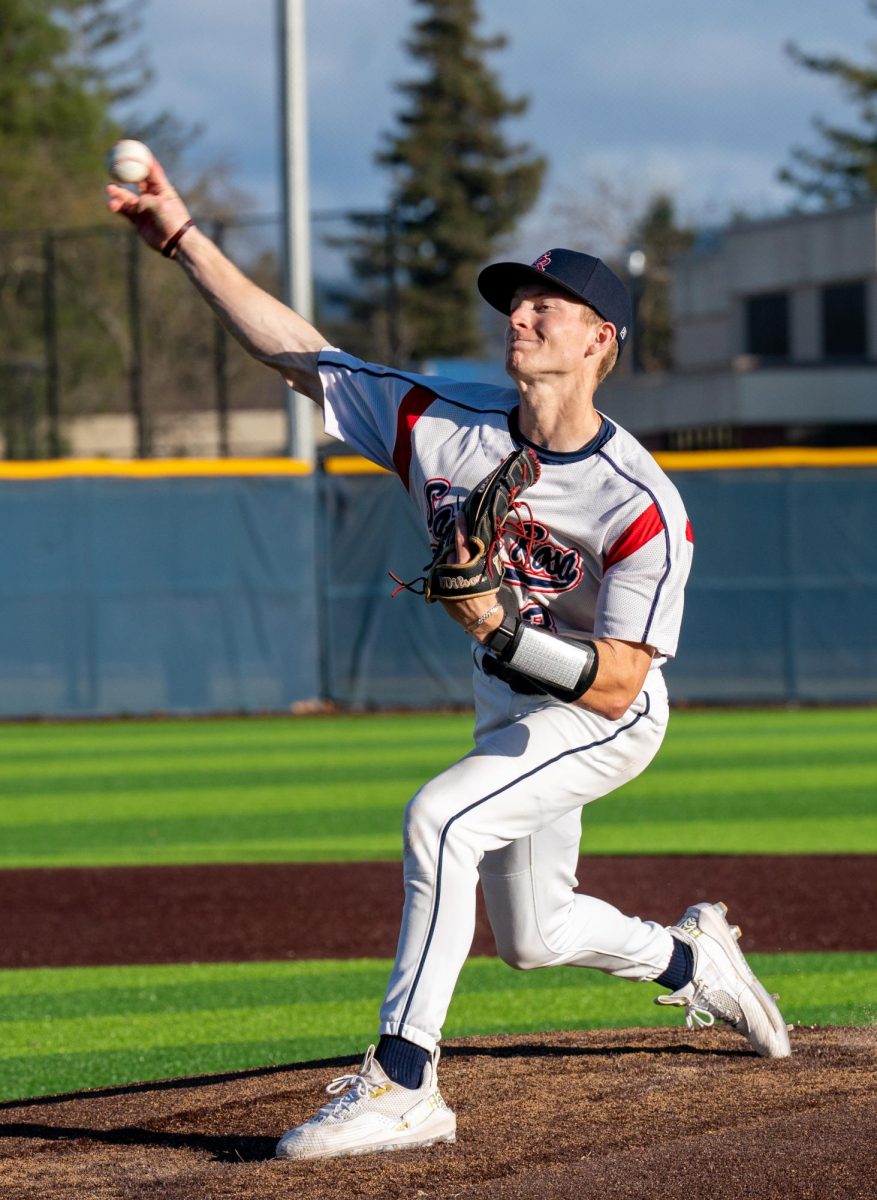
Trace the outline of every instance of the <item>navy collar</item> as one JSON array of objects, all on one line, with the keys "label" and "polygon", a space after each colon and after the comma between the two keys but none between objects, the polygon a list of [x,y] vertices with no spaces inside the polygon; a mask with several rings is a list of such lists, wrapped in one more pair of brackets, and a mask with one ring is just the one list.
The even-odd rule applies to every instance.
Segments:
[{"label": "navy collar", "polygon": [[549,464],[560,464],[576,462],[589,458],[603,448],[616,432],[616,427],[606,417],[601,415],[601,424],[597,433],[587,444],[575,451],[569,452],[552,451],[529,440],[520,432],[519,421],[519,409],[517,407],[509,413],[508,420],[509,432],[514,442],[520,446],[526,446],[535,451],[541,462]]}]

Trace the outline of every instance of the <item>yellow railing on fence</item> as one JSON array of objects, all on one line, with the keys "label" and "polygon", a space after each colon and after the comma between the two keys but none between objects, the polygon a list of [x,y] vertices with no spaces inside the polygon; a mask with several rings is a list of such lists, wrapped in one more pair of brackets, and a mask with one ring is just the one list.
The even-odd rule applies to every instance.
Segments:
[{"label": "yellow railing on fence", "polygon": [[[819,448],[774,447],[754,449],[656,452],[654,458],[668,472],[680,471],[820,467],[877,466],[877,447]],[[328,474],[361,474],[386,473],[382,468],[356,455],[327,456],[322,466]]]},{"label": "yellow railing on fence", "polygon": [[[285,458],[230,458],[104,459],[67,459],[0,462],[0,480],[42,480],[81,477],[110,477],[144,479],[167,477],[231,476],[304,476],[313,472],[313,466],[305,461]],[[756,449],[656,452],[655,459],[667,472],[783,468],[832,468],[877,466],[877,447],[812,448],[808,447],[776,447]],[[333,455],[323,459],[322,468],[328,475],[388,474],[385,469],[357,455]]]},{"label": "yellow railing on fence", "polygon": [[877,447],[847,447],[829,448],[807,447],[772,447],[770,448],[697,451],[669,451],[655,453],[656,460],[667,472],[705,470],[838,467],[877,466]]},{"label": "yellow railing on fence", "polygon": [[111,459],[67,459],[0,462],[0,479],[15,480],[38,480],[80,477],[119,477],[143,479],[166,477],[225,476],[301,476],[311,474],[313,466],[305,461],[286,458],[168,458],[131,460]]}]

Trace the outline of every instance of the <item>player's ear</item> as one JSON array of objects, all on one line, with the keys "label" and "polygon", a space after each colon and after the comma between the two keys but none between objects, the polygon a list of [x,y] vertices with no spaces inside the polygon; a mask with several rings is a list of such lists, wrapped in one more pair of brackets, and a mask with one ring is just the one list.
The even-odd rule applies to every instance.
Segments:
[{"label": "player's ear", "polygon": [[601,321],[594,325],[594,334],[585,351],[586,356],[603,353],[616,337],[616,327],[611,322]]}]

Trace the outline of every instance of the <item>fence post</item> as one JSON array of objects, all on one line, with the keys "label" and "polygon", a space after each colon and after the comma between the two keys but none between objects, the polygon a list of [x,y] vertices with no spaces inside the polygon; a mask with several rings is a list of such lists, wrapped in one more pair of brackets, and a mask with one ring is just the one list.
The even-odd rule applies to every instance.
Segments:
[{"label": "fence post", "polygon": [[797,702],[799,698],[797,616],[797,583],[793,570],[792,552],[796,501],[796,474],[794,470],[787,470],[782,473],[782,481],[779,491],[782,509],[783,561],[783,587],[782,591],[783,619],[783,647],[785,698],[787,703]]},{"label": "fence post", "polygon": [[314,466],[314,498],[315,508],[313,570],[312,580],[316,595],[315,619],[316,625],[318,697],[321,701],[330,702],[334,700],[332,682],[333,677],[332,660],[333,599],[332,584],[331,541],[337,497],[332,484],[332,478],[325,470],[322,462],[318,456]]},{"label": "fence post", "polygon": [[[219,453],[221,457],[226,457],[230,454],[229,437],[229,409],[227,351],[227,335],[225,329],[219,320],[215,318],[214,323],[213,356],[214,384],[218,433]],[[225,223],[218,220],[214,223],[213,240],[219,249],[224,250]]]},{"label": "fence post", "polygon": [[[56,238],[52,230],[45,232],[43,243],[43,300],[45,372],[45,400],[48,425],[47,450],[51,458],[60,458],[61,448],[59,413],[60,408],[59,383],[59,369],[56,288]],[[25,415],[25,421],[30,417],[31,427],[30,432],[32,440],[36,444],[36,413],[34,404],[32,412]]]},{"label": "fence post", "polygon": [[142,326],[140,296],[140,260],[139,237],[131,232],[128,236],[127,275],[127,308],[129,333],[128,381],[130,406],[136,430],[137,456],[142,459],[151,455],[151,438],[143,402],[143,385]]}]

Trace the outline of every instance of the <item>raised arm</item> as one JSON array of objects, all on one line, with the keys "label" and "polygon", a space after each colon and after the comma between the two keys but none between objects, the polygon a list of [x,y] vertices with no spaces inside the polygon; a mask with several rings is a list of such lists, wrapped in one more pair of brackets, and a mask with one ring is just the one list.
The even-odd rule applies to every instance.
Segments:
[{"label": "raised arm", "polygon": [[323,395],[317,371],[317,355],[329,343],[308,321],[248,279],[191,220],[188,209],[169,181],[159,162],[153,158],[150,170],[137,193],[116,184],[107,185],[108,209],[130,220],[144,241],[153,249],[175,259],[230,333],[253,357],[278,371],[294,389],[322,405]]}]

